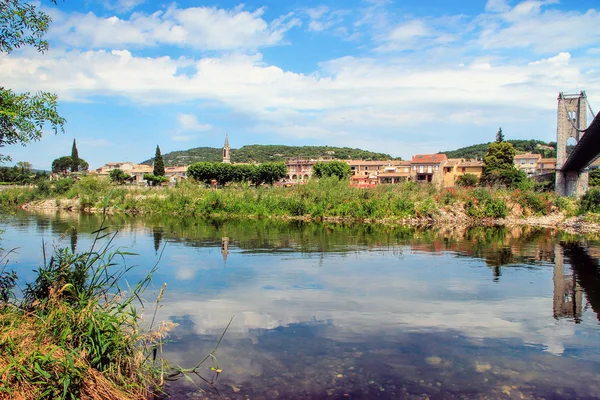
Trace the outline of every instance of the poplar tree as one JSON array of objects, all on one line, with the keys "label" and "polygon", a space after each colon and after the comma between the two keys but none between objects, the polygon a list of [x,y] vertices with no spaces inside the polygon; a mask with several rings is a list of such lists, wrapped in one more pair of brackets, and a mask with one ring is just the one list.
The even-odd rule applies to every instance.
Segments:
[{"label": "poplar tree", "polygon": [[165,176],[165,170],[164,163],[159,146],[157,145],[154,161],[153,175],[158,177],[159,176]]}]

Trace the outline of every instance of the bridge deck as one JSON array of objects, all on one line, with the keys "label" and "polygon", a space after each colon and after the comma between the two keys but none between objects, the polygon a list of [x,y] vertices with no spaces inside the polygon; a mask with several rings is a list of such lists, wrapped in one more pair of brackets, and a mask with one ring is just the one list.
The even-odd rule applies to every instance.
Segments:
[{"label": "bridge deck", "polygon": [[581,171],[587,167],[597,158],[600,153],[600,113],[598,113],[586,131],[582,136],[567,160],[564,164],[561,170],[564,171]]}]

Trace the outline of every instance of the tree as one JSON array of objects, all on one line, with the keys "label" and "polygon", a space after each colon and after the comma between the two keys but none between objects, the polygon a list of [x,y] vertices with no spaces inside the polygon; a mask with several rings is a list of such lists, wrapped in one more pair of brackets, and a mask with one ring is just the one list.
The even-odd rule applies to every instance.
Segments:
[{"label": "tree", "polygon": [[22,174],[26,174],[30,173],[32,168],[32,164],[28,162],[22,161],[20,161],[16,163],[16,165],[20,170]]},{"label": "tree", "polygon": [[206,162],[199,162],[193,164],[189,166],[187,171],[187,175],[198,181],[206,184],[210,184],[213,179],[215,179],[215,174],[214,163]]},{"label": "tree", "polygon": [[156,176],[164,176],[165,174],[165,170],[164,163],[159,146],[157,144],[154,161],[153,175]]},{"label": "tree", "polygon": [[[52,163],[52,173],[62,173],[66,174],[72,171],[73,165],[72,156],[65,156],[55,159]],[[76,172],[80,172],[87,171],[90,165],[83,159],[79,158],[77,167]]]},{"label": "tree", "polygon": [[489,145],[487,154],[484,158],[484,170],[480,181],[485,184],[492,185],[496,184],[513,187],[527,178],[526,174],[522,171],[518,170],[514,165],[514,158],[516,151],[511,143],[505,142],[494,142]]},{"label": "tree", "polygon": [[167,177],[163,176],[158,176],[151,174],[143,174],[143,179],[149,182],[152,186],[156,186],[161,184],[162,183],[170,181]]},{"label": "tree", "polygon": [[71,172],[77,172],[79,168],[79,162],[78,151],[76,145],[76,141],[75,139],[73,140],[72,151],[71,155],[72,163]]},{"label": "tree", "polygon": [[467,187],[472,187],[477,185],[478,181],[478,177],[474,174],[467,173],[457,178],[456,183],[458,186]]},{"label": "tree", "polygon": [[[45,92],[39,92],[35,94],[26,93],[18,94],[9,89],[0,86],[0,148],[9,145],[24,144],[41,139],[43,127],[49,124],[56,134],[59,130],[64,133],[65,119],[57,113],[57,95]],[[43,39],[48,30],[51,19],[48,15],[40,11],[36,7],[22,0],[0,0],[0,53],[9,53],[23,46],[32,46],[41,53],[48,49],[48,42]],[[0,154],[0,162],[10,161],[10,157]]]},{"label": "tree", "polygon": [[504,141],[504,136],[502,132],[502,128],[500,126],[499,129],[496,135],[496,142],[499,143]]},{"label": "tree", "polygon": [[318,162],[313,165],[313,171],[315,176],[319,178],[328,177],[334,176],[341,180],[344,179],[348,179],[352,173],[350,165],[344,162],[338,161],[332,161],[330,162]]},{"label": "tree", "polygon": [[120,169],[116,168],[118,169],[114,169],[109,172],[109,176],[111,181],[118,184],[123,184],[126,180],[130,180],[131,176]]},{"label": "tree", "polygon": [[287,170],[283,162],[267,162],[269,163],[264,163],[258,166],[257,173],[257,179],[256,184],[265,183],[272,185],[276,182],[287,176]]}]

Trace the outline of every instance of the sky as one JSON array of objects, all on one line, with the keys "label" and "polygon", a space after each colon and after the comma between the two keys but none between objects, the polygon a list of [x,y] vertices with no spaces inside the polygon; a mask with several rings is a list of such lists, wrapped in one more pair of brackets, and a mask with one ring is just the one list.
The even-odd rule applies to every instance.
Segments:
[{"label": "sky", "polygon": [[168,2],[145,0],[64,0],[55,5],[45,0],[36,4],[54,19],[47,36],[51,48],[42,54],[28,47],[0,57],[0,85],[21,92],[51,91],[59,96],[59,111],[67,120],[64,135],[47,130],[42,140],[24,147],[11,145],[1,150],[15,161],[29,161],[34,167],[48,169],[53,159],[70,154],[73,139],[77,140],[79,155],[94,168],[116,161],[140,162],[152,157],[158,144],[163,153],[203,146],[221,147],[227,132],[232,149],[252,144],[321,145],[357,147],[408,159],[414,154],[437,152],[494,140],[499,126],[507,139],[556,140],[556,99],[559,92],[578,93],[585,89],[594,113],[600,108],[600,5],[594,0],[469,0],[457,1],[435,0],[306,0],[190,1]]}]

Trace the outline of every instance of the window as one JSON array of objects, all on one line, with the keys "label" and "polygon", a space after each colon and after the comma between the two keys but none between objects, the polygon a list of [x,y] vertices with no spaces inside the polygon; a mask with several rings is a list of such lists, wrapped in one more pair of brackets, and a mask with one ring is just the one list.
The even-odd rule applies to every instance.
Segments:
[{"label": "window", "polygon": [[422,165],[420,166],[419,167],[419,172],[422,173],[424,172],[424,166]]},{"label": "window", "polygon": [[526,164],[525,163],[525,160],[521,160],[520,163],[522,165]]},{"label": "window", "polygon": [[368,166],[365,166],[364,169],[366,172],[368,170]]},{"label": "window", "polygon": [[435,165],[435,169],[436,171],[439,170],[439,166],[437,165]]},{"label": "window", "polygon": [[529,162],[531,166],[532,165],[534,164],[534,160],[530,160]]}]

